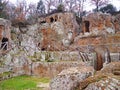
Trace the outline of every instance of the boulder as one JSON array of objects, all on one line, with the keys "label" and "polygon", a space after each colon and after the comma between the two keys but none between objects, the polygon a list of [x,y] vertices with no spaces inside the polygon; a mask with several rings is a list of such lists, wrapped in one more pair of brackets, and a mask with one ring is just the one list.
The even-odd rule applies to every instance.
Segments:
[{"label": "boulder", "polygon": [[74,90],[75,88],[78,84],[80,82],[90,76],[93,75],[94,71],[95,70],[91,67],[89,66],[85,67],[87,66],[82,66],[80,67],[72,67],[65,70],[64,70],[60,73],[54,78],[52,80],[50,83],[50,90]]},{"label": "boulder", "polygon": [[115,77],[108,77],[110,76],[107,77],[95,82],[88,85],[87,88],[83,89],[86,90],[119,90],[120,88],[120,77],[119,79]]},{"label": "boulder", "polygon": [[108,64],[105,66],[104,67],[100,72],[103,73],[111,73],[116,75],[120,75],[120,62],[119,61],[117,62],[112,62],[109,64]]},{"label": "boulder", "polygon": [[92,76],[87,78],[81,82],[79,84],[77,88],[76,86],[77,90],[119,90],[120,86],[120,62],[113,62],[107,65],[100,71],[96,73],[94,73],[96,74]]}]

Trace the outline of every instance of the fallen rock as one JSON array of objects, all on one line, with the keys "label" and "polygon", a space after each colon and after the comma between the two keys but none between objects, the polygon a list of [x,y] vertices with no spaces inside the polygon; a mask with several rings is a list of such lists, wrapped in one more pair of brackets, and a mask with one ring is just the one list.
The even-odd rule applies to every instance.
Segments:
[{"label": "fallen rock", "polygon": [[119,90],[120,86],[120,73],[119,75],[120,69],[120,62],[112,62],[106,66],[100,71],[99,71],[94,75],[90,77],[87,78],[79,83],[78,87],[77,88],[76,86],[77,90]]},{"label": "fallen rock", "polygon": [[60,73],[53,79],[52,80],[50,83],[50,90],[74,90],[75,88],[78,84],[80,82],[90,76],[93,75],[94,71],[95,70],[91,67],[89,66],[85,67],[87,66],[82,66],[80,67],[72,67],[65,70],[64,70]]},{"label": "fallen rock", "polygon": [[119,61],[117,62],[111,62],[111,63],[106,65],[100,72],[103,73],[111,73],[115,75],[115,74],[120,75],[120,62]]},{"label": "fallen rock", "polygon": [[[104,78],[100,80],[95,82],[88,85],[86,89],[83,90],[119,90],[120,88],[120,77],[119,79],[116,77],[107,76],[109,77],[105,78]],[[80,90],[81,90],[81,89],[80,88]]]}]

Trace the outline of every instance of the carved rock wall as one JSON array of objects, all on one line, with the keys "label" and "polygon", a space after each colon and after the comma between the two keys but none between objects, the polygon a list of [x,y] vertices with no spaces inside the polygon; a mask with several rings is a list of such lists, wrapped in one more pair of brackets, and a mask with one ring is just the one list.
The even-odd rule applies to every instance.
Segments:
[{"label": "carved rock wall", "polygon": [[79,25],[77,24],[75,15],[74,14],[69,12],[64,12],[66,13],[57,13],[50,15],[46,17],[41,17],[38,21],[40,25],[39,31],[42,33],[43,37],[43,39],[41,43],[39,44],[41,44],[41,48],[47,50],[47,49],[52,50],[65,50],[65,47],[63,46],[67,46],[66,47],[70,45],[72,42],[74,38],[78,33],[77,30],[79,29]]},{"label": "carved rock wall", "polygon": [[11,22],[8,20],[7,20],[0,18],[0,42],[4,36],[5,37],[9,39],[10,41],[11,39],[11,33],[10,35],[11,31],[10,29],[11,27]]},{"label": "carved rock wall", "polygon": [[112,54],[112,52],[115,53],[120,51],[120,35],[119,34],[115,34],[113,35],[107,35],[106,37],[102,36],[98,36],[92,37],[93,36],[87,37],[76,37],[75,39],[76,41],[74,43],[74,47],[87,47],[89,45],[96,47],[103,46],[107,47],[110,51]]},{"label": "carved rock wall", "polygon": [[86,64],[82,62],[76,62],[78,61],[74,62],[70,61],[71,62],[67,61],[69,62],[46,62],[48,63],[44,62],[37,62],[33,63],[32,68],[32,74],[36,76],[43,77],[48,77],[52,78],[56,76],[58,74],[63,70],[71,67],[80,67]]},{"label": "carved rock wall", "polygon": [[96,13],[92,13],[87,16],[83,17],[82,25],[83,33],[90,33],[91,32],[93,34],[100,35],[101,32],[105,33],[109,33],[107,34],[112,33],[114,34],[116,30],[115,26],[114,25],[114,19],[115,17],[110,15],[110,14]]}]

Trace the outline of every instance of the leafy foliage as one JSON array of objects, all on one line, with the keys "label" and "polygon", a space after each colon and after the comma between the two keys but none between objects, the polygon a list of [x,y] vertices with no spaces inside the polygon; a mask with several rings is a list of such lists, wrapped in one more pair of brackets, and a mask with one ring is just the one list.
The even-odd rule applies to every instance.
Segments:
[{"label": "leafy foliage", "polygon": [[44,5],[42,0],[40,0],[37,5],[37,13],[40,15],[44,15],[45,13],[45,5]]},{"label": "leafy foliage", "polygon": [[112,14],[112,13],[117,11],[115,7],[111,4],[108,4],[107,6],[100,8],[100,11],[104,13],[108,13]]},{"label": "leafy foliage", "polygon": [[65,9],[63,4],[61,4],[57,7],[57,11],[61,12],[65,11],[63,10]]},{"label": "leafy foliage", "polygon": [[5,10],[6,6],[8,2],[1,0],[0,1],[0,18],[7,18],[7,14]]},{"label": "leafy foliage", "polygon": [[96,9],[94,11],[98,12],[100,7],[108,4],[109,0],[91,0],[91,4],[96,6]]}]

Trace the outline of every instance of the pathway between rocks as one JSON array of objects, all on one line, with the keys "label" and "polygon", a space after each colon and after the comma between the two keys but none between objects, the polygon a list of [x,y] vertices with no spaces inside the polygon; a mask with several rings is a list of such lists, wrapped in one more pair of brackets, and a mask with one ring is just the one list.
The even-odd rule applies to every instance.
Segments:
[{"label": "pathway between rocks", "polygon": [[49,83],[44,83],[40,82],[37,84],[37,88],[43,88],[43,90],[49,90]]}]

